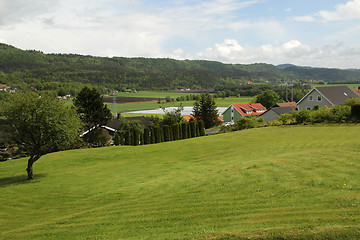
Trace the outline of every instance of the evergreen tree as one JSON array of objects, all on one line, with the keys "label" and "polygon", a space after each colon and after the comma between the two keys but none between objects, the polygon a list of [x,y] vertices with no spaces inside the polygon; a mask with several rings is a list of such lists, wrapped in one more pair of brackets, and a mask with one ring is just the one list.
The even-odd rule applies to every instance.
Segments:
[{"label": "evergreen tree", "polygon": [[93,127],[97,128],[104,125],[108,124],[113,117],[110,110],[104,102],[104,100],[100,94],[95,88],[91,89],[85,86],[76,97],[73,102],[77,112],[80,114],[80,117],[86,125],[87,129],[91,129]]},{"label": "evergreen tree", "polygon": [[196,137],[196,123],[194,119],[192,117],[189,122],[190,128],[190,137],[192,138]]},{"label": "evergreen tree", "polygon": [[192,115],[199,121],[200,119],[203,120],[205,129],[206,128],[210,128],[214,126],[218,123],[218,111],[216,106],[215,101],[211,95],[209,94],[201,94],[199,98],[194,102],[193,113]]},{"label": "evergreen tree", "polygon": [[114,136],[114,144],[115,146],[119,146],[120,144],[121,139],[120,134],[116,132]]},{"label": "evergreen tree", "polygon": [[204,124],[203,120],[199,120],[198,122],[199,134],[201,136],[205,136],[205,133]]},{"label": "evergreen tree", "polygon": [[187,139],[188,137],[188,123],[186,122],[182,122],[180,126],[181,126],[182,138],[183,139]]},{"label": "evergreen tree", "polygon": [[179,124],[175,124],[173,125],[172,126],[173,140],[176,141],[174,140],[178,140],[180,139],[179,128]]},{"label": "evergreen tree", "polygon": [[144,138],[144,145],[150,144],[150,129],[147,127],[145,127],[143,136]]},{"label": "evergreen tree", "polygon": [[163,126],[164,138],[164,142],[171,141],[170,138],[170,129],[168,125],[164,125],[166,126]]},{"label": "evergreen tree", "polygon": [[132,144],[133,146],[137,146],[139,145],[140,137],[140,133],[138,129],[136,127],[134,130],[133,128],[132,135]]},{"label": "evergreen tree", "polygon": [[131,135],[129,130],[125,130],[127,131],[124,131],[124,145],[131,145]]},{"label": "evergreen tree", "polygon": [[160,143],[161,142],[160,129],[159,127],[154,127],[153,130],[154,128],[154,133],[155,143]]},{"label": "evergreen tree", "polygon": [[155,132],[155,128],[153,126],[150,130],[150,135],[151,133],[150,138],[150,142],[151,144],[155,144],[156,142],[155,134],[156,136]]}]

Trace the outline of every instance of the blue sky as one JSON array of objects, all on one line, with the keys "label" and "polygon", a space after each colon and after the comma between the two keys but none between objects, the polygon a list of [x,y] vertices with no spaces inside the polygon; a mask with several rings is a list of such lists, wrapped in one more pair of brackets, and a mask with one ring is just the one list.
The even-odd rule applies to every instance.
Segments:
[{"label": "blue sky", "polygon": [[226,63],[237,63],[246,64],[263,62],[273,64],[289,63],[306,66],[346,68],[360,68],[360,0],[249,0],[170,0],[166,1],[156,0],[149,1],[141,0],[56,0],[0,0],[0,42],[7,43],[19,48],[40,50],[46,53],[72,53],[101,56],[152,57],[183,59],[201,59],[219,61]]}]

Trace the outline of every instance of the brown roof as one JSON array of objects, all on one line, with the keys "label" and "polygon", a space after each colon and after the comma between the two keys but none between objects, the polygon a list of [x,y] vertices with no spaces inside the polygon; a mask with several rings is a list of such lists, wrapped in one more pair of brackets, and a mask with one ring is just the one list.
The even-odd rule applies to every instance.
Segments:
[{"label": "brown roof", "polygon": [[296,102],[286,102],[282,103],[278,103],[273,106],[274,107],[290,107],[295,108],[296,106]]}]

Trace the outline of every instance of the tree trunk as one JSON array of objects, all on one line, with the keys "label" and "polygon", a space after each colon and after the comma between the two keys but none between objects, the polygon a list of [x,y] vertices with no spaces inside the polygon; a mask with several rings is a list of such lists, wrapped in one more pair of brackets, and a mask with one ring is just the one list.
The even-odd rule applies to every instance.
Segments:
[{"label": "tree trunk", "polygon": [[31,156],[28,161],[28,165],[26,170],[28,175],[28,180],[32,180],[33,178],[33,163],[39,159],[41,157],[37,156]]}]

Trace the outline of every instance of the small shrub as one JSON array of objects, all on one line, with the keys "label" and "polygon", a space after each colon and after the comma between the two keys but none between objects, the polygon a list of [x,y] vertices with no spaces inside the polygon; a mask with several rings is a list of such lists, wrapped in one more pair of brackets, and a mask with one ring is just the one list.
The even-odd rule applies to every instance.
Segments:
[{"label": "small shrub", "polygon": [[295,116],[296,122],[298,124],[307,123],[311,122],[310,117],[310,110],[300,110],[300,112],[299,110]]},{"label": "small shrub", "polygon": [[347,105],[336,105],[330,109],[331,117],[331,121],[335,123],[341,123],[349,121],[351,118],[351,107]]},{"label": "small shrub", "polygon": [[310,119],[311,123],[327,123],[331,121],[331,114],[329,110],[324,108],[315,111],[311,111],[310,114]]},{"label": "small shrub", "polygon": [[293,115],[291,114],[286,113],[288,114],[283,114],[278,117],[277,120],[278,120],[284,125],[291,124],[289,123],[295,122],[295,119]]},{"label": "small shrub", "polygon": [[241,130],[245,129],[254,128],[256,124],[255,125],[255,120],[254,118],[242,117],[241,117],[234,123],[233,128],[235,130]]}]

